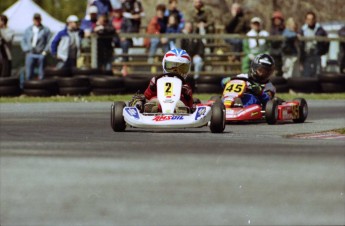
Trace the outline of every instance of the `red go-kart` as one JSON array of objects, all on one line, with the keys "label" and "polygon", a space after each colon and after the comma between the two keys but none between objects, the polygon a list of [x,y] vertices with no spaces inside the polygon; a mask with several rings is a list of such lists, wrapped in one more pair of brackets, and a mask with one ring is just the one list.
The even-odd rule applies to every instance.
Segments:
[{"label": "red go-kart", "polygon": [[[306,100],[302,98],[297,98],[290,101],[285,101],[279,98],[274,98],[266,103],[265,110],[262,105],[255,104],[244,107],[240,104],[236,104],[237,100],[241,98],[245,92],[250,92],[250,81],[246,78],[240,78],[236,77],[229,81],[226,85],[223,92],[221,99],[226,109],[226,122],[233,122],[252,121],[265,120],[269,124],[275,124],[280,121],[284,121],[291,120],[296,123],[303,123],[306,119],[308,115],[308,106]],[[220,97],[212,97],[207,103],[207,105],[212,105]]]}]

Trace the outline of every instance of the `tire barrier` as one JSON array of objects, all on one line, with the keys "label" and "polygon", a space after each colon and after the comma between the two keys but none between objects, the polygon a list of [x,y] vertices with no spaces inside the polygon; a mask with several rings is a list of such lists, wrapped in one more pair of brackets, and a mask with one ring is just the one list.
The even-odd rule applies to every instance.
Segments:
[{"label": "tire barrier", "polygon": [[81,75],[82,76],[78,76],[67,78],[60,78],[57,80],[59,88],[58,91],[59,95],[73,95],[71,96],[78,95],[89,95],[90,93],[90,83],[89,78],[90,77]]},{"label": "tire barrier", "polygon": [[124,81],[123,77],[100,76],[99,76],[95,77],[91,77],[90,80],[91,87],[92,91],[90,92],[95,95],[113,95],[125,93],[125,90]]},{"label": "tire barrier", "polygon": [[14,77],[0,77],[0,96],[4,96],[11,97],[20,95],[21,91],[19,85],[19,79]]},{"label": "tire barrier", "polygon": [[195,80],[195,92],[198,93],[221,93],[222,91],[221,82],[223,78],[224,77],[218,76],[204,75],[206,76],[201,76]]},{"label": "tire barrier", "polygon": [[[23,82],[23,89],[20,89],[18,77],[10,77],[0,78],[0,97],[11,97],[18,96],[22,94],[29,96],[42,96],[65,95],[106,95],[129,94],[133,94],[138,91],[143,93],[149,84],[151,77],[147,76],[133,75],[125,77],[120,77],[105,75],[85,75],[92,72],[83,70],[73,72],[84,75],[77,75],[72,76],[64,70],[51,70],[49,76],[42,80],[31,80]],[[291,90],[300,93],[340,93],[345,92],[345,74],[326,72],[314,78],[296,77],[285,79],[282,77],[274,77],[270,79],[276,88],[277,93],[287,93]],[[193,93],[222,93],[221,80],[224,77],[216,76],[204,75],[195,80],[189,77],[187,82],[195,84]]]},{"label": "tire barrier", "polygon": [[46,79],[42,80],[28,80],[24,82],[23,90],[23,94],[27,95],[28,96],[40,96],[44,97],[56,95],[58,92],[58,88],[57,81],[54,79]]}]

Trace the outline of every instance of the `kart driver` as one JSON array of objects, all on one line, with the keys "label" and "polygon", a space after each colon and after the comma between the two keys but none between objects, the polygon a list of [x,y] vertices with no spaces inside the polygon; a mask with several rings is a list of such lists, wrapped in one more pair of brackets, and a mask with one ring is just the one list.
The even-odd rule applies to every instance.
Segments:
[{"label": "kart driver", "polygon": [[[269,77],[271,76],[274,71],[275,67],[274,59],[270,55],[266,54],[260,54],[255,57],[251,63],[249,73],[247,74],[240,74],[235,77],[241,78],[245,78],[249,80],[247,83],[247,90],[241,98],[236,98],[234,101],[234,107],[245,107],[253,104],[257,104],[265,106],[268,101],[273,98],[276,92],[276,89],[273,84],[269,81]],[[222,79],[222,85],[223,87],[232,79],[229,77]]]},{"label": "kart driver", "polygon": [[[181,75],[184,79],[182,87],[181,95],[180,99],[177,103],[176,108],[176,113],[189,113],[189,109],[192,109],[193,103],[192,90],[190,86],[186,81],[187,76],[189,72],[191,64],[191,58],[188,53],[184,50],[176,48],[167,52],[164,57],[162,61],[162,65],[164,74],[173,73]],[[143,95],[139,94],[134,95],[132,99],[129,104],[131,106],[136,106],[141,112],[150,113],[157,113],[160,106],[157,97],[156,77],[153,77]],[[146,99],[148,101],[145,105]]]}]

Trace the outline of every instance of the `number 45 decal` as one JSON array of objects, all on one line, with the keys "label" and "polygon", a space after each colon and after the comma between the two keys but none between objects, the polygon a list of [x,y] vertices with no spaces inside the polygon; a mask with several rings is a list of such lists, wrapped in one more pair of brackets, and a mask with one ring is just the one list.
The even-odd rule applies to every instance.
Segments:
[{"label": "number 45 decal", "polygon": [[245,85],[243,84],[232,84],[231,82],[226,85],[228,86],[226,86],[224,91],[226,92],[230,92],[241,93],[244,91],[245,87]]}]

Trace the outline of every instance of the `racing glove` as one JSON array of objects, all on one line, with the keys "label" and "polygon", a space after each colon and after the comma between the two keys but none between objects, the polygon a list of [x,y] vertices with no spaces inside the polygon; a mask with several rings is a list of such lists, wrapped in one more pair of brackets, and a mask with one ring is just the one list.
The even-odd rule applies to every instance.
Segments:
[{"label": "racing glove", "polygon": [[136,107],[140,110],[138,111],[142,111],[145,103],[146,101],[146,99],[144,95],[142,94],[137,93],[131,98],[133,99],[129,102],[129,106]]},{"label": "racing glove", "polygon": [[256,83],[251,85],[251,90],[253,94],[257,96],[261,96],[263,91],[261,86],[259,86],[261,85]]},{"label": "racing glove", "polygon": [[189,86],[189,85],[186,84],[182,86],[182,94],[185,100],[189,101],[191,99],[192,95],[192,90]]}]

